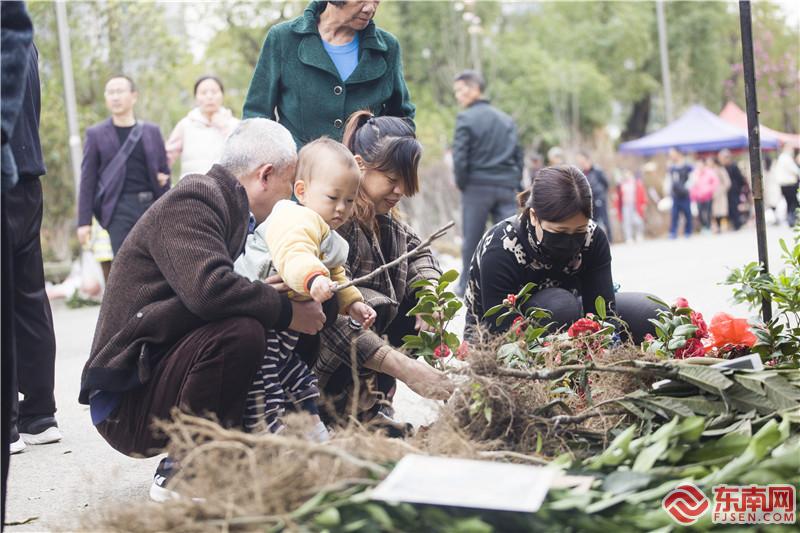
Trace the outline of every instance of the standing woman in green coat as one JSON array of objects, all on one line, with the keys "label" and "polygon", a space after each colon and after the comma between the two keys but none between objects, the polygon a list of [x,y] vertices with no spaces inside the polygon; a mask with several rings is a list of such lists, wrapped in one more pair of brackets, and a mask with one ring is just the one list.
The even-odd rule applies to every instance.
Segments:
[{"label": "standing woman in green coat", "polygon": [[403,75],[400,45],[393,35],[376,27],[373,18],[379,4],[378,0],[324,1],[311,1],[301,17],[274,26],[269,30],[251,81],[243,112],[244,118],[263,117],[278,121],[291,132],[299,148],[322,135],[341,141],[345,119],[357,110],[368,109],[376,116],[395,116],[413,119],[415,112]]}]

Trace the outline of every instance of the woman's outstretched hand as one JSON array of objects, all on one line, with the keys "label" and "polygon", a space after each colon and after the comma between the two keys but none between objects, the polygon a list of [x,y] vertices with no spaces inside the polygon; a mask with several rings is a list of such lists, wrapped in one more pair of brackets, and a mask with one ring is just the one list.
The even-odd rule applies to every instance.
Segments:
[{"label": "woman's outstretched hand", "polygon": [[444,372],[432,367],[423,360],[409,359],[411,364],[407,378],[403,380],[411,390],[423,397],[436,400],[445,400],[449,399],[455,388],[453,383]]},{"label": "woman's outstretched hand", "polygon": [[423,361],[411,358],[396,350],[390,350],[383,359],[379,359],[375,357],[368,359],[365,363],[366,367],[389,375],[405,383],[412,391],[426,398],[438,400],[447,400],[454,390],[454,385],[444,372],[434,368]]}]

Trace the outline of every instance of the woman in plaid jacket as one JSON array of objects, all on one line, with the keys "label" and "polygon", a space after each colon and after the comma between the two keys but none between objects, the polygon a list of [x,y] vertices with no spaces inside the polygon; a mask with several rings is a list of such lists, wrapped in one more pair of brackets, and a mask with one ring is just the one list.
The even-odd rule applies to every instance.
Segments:
[{"label": "woman in plaid jacket", "polygon": [[[344,414],[353,403],[353,374],[359,375],[358,410],[362,420],[391,418],[391,403],[396,379],[401,380],[417,393],[428,398],[446,399],[452,391],[452,384],[444,374],[425,363],[408,357],[394,347],[402,345],[402,337],[428,326],[422,321],[406,315],[416,301],[411,284],[419,280],[437,278],[442,274],[437,261],[428,250],[357,286],[368,304],[378,313],[373,329],[364,330],[343,316],[321,332],[321,346],[313,365],[323,396],[338,414]],[[394,216],[393,209],[402,197],[415,195],[419,187],[417,171],[422,149],[409,122],[396,117],[375,117],[368,110],[352,114],[345,130],[343,142],[353,153],[364,174],[353,218],[337,230],[351,246],[345,269],[349,280],[372,272],[420,244],[420,240],[413,230]]]}]

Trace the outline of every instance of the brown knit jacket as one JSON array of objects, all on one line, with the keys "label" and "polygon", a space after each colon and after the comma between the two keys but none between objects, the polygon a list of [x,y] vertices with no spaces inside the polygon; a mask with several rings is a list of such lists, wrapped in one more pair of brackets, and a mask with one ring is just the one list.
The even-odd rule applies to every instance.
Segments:
[{"label": "brown knit jacket", "polygon": [[287,298],[261,282],[253,282],[233,272],[233,261],[243,249],[249,222],[249,208],[246,193],[235,177],[216,164],[206,175],[189,175],[148,209],[127,237],[115,259],[100,312],[90,356],[83,370],[79,401],[87,405],[92,390],[123,392],[147,382],[158,357],[189,332],[205,324],[231,317],[246,316],[259,320],[265,329],[285,329],[291,321],[291,304]]}]

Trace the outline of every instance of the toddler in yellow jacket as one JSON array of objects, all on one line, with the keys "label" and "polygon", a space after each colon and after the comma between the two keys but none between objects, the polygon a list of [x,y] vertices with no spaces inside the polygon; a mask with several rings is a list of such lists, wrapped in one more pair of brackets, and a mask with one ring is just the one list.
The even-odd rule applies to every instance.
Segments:
[{"label": "toddler in yellow jacket", "polygon": [[[269,217],[248,238],[244,255],[237,260],[236,271],[253,279],[265,279],[276,271],[292,291],[291,298],[312,298],[321,303],[336,295],[340,314],[346,314],[365,328],[371,327],[376,317],[375,311],[365,303],[361,294],[355,287],[334,291],[334,284],[340,285],[347,282],[344,265],[349,254],[349,244],[334,230],[346,222],[352,214],[361,174],[354,157],[343,144],[323,137],[307,145],[299,153],[294,191],[299,203],[284,199],[275,205]],[[268,332],[268,351],[249,395],[244,427],[254,430],[259,427],[262,416],[271,432],[281,428],[280,419],[285,403],[293,403],[301,409],[317,414],[316,399],[319,395],[316,379],[293,350],[297,340],[296,334],[289,332]]]}]

